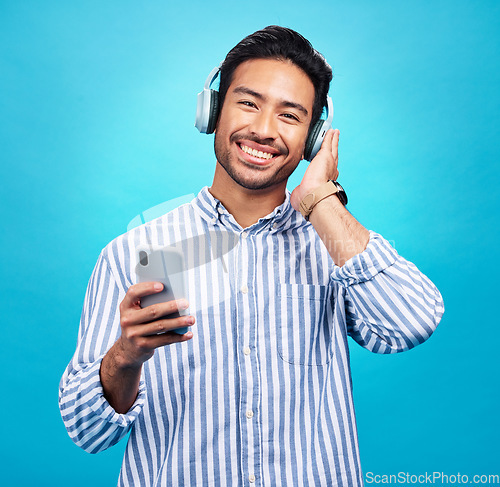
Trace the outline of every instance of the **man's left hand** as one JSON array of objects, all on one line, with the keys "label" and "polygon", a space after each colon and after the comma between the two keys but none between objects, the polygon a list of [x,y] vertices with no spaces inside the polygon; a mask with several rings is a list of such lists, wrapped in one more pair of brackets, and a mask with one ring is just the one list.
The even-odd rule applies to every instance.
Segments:
[{"label": "man's left hand", "polygon": [[317,154],[310,163],[299,186],[296,187],[291,194],[291,203],[294,209],[298,211],[300,203],[306,195],[329,180],[336,180],[339,174],[338,169],[338,156],[339,130],[330,129],[327,133],[320,149]]}]

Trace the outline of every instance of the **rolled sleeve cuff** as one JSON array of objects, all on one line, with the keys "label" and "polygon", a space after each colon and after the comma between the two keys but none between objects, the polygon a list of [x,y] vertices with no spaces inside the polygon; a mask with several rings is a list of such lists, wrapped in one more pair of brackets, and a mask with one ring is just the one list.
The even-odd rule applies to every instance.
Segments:
[{"label": "rolled sleeve cuff", "polygon": [[141,412],[146,400],[146,386],[142,379],[139,385],[139,393],[134,403],[126,413],[121,414],[116,412],[106,399],[104,393],[100,377],[100,367],[103,356],[93,364],[87,372],[87,377],[85,389],[93,392],[88,400],[88,404],[92,411],[106,422],[114,424],[123,428],[128,428],[135,420]]},{"label": "rolled sleeve cuff", "polygon": [[379,234],[370,230],[370,238],[365,250],[349,259],[342,267],[335,265],[330,277],[332,280],[340,282],[343,286],[348,286],[370,280],[379,273],[394,263],[398,257],[396,250]]}]

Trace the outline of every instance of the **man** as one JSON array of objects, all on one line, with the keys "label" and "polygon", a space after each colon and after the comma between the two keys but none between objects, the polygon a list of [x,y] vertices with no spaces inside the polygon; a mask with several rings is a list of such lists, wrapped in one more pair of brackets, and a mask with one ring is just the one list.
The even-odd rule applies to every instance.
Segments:
[{"label": "man", "polygon": [[[393,353],[411,348],[429,338],[445,310],[438,290],[415,266],[398,255],[383,237],[364,228],[343,206],[336,181],[339,132],[330,129],[297,188],[290,194],[286,189],[287,180],[303,157],[312,131],[326,103],[332,69],[299,33],[272,25],[247,37],[231,50],[220,69],[219,112],[215,114],[215,151],[217,162],[212,186],[203,188],[193,201],[112,241],[102,252],[89,283],[82,315],[77,352],[61,380],[60,408],[71,439],[92,454],[110,447],[131,431],[118,484],[123,485],[362,485],[347,344],[348,335],[364,347],[377,353]],[[177,301],[141,308],[140,299],[163,289],[158,283],[136,283],[134,255],[139,244],[160,246],[178,245],[195,265],[186,269],[189,303]],[[206,249],[188,243],[198,236],[211,235],[208,245],[215,245],[224,233],[237,239],[221,259],[203,259]],[[189,315],[173,318],[168,315],[189,305]],[[192,330],[180,336],[171,330],[196,323]]]}]

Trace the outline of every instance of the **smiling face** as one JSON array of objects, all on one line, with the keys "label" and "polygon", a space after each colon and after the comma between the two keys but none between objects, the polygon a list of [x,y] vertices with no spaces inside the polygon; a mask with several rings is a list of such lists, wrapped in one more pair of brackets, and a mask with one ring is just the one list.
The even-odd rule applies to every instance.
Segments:
[{"label": "smiling face", "polygon": [[268,188],[285,182],[301,160],[310,124],[315,92],[313,84],[305,72],[290,62],[267,59],[253,59],[244,62],[234,71],[233,78],[226,95],[216,128],[214,145],[217,160],[233,181],[245,188],[254,190]]}]

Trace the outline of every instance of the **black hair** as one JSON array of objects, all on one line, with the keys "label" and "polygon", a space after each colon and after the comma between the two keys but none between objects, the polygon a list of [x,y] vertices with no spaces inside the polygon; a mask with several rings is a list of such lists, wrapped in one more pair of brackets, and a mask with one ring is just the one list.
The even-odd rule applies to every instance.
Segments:
[{"label": "black hair", "polygon": [[222,107],[226,93],[232,81],[234,72],[241,63],[253,59],[265,59],[288,60],[304,71],[311,80],[315,90],[315,94],[310,129],[319,120],[324,106],[326,106],[329,87],[332,77],[332,70],[322,55],[312,47],[310,42],[294,30],[276,25],[271,25],[248,36],[238,43],[234,48],[230,50],[221,66],[220,72],[219,95],[219,106]]}]

